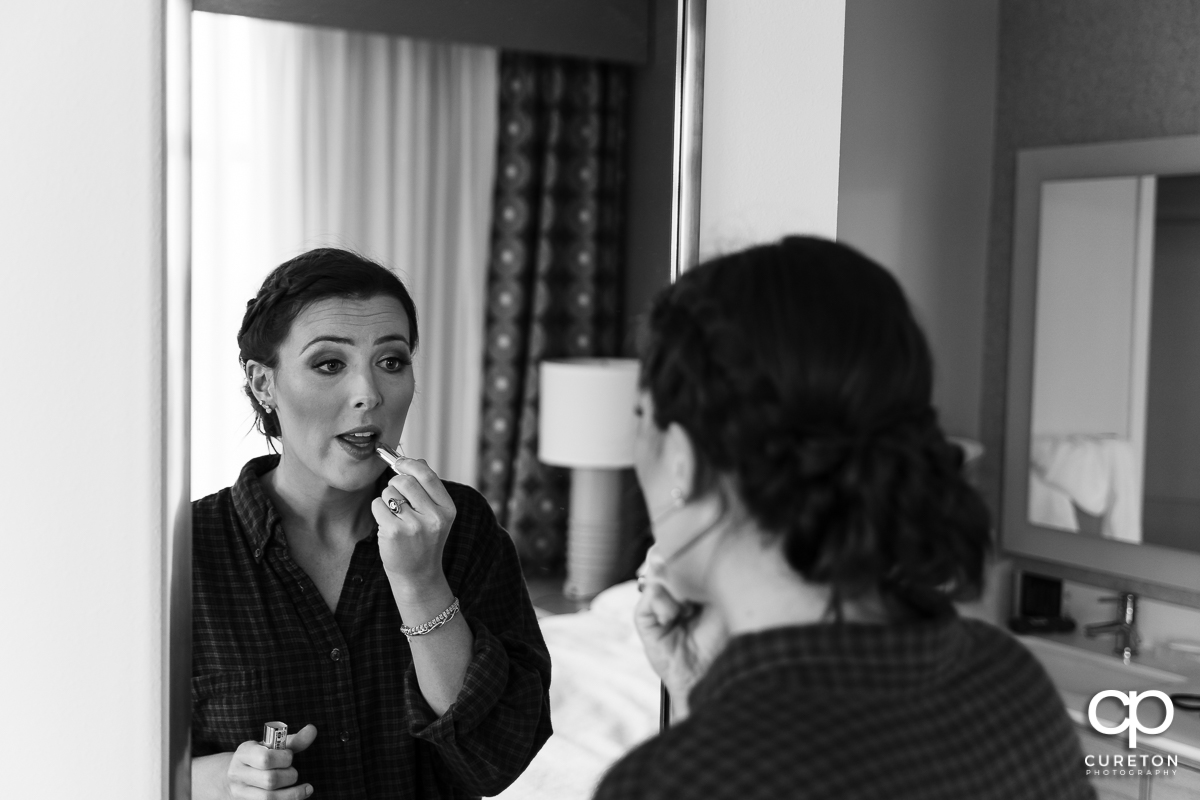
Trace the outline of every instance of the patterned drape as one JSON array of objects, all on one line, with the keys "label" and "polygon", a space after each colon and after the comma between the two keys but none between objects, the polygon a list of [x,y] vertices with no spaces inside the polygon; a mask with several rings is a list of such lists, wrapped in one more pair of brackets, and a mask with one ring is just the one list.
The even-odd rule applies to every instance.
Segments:
[{"label": "patterned drape", "polygon": [[564,564],[569,471],[542,465],[537,458],[538,364],[544,358],[618,355],[620,340],[619,311],[628,69],[594,62],[506,53],[501,56],[499,134],[489,274],[479,485],[500,520],[514,538],[527,574],[553,574]]}]

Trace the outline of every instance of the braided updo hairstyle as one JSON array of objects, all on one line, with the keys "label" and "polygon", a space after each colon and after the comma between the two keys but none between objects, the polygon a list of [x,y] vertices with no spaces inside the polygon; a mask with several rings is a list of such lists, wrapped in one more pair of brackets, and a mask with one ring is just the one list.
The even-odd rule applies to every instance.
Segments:
[{"label": "braided updo hairstyle", "polygon": [[[418,342],[417,313],[412,299],[400,278],[390,270],[353,252],[332,248],[318,248],[299,255],[275,268],[266,278],[256,296],[247,302],[246,309],[237,337],[240,363],[244,371],[248,361],[253,360],[272,368],[277,367],[280,346],[286,340],[294,320],[308,304],[331,297],[365,299],[381,295],[393,297],[399,301],[409,320],[411,349],[415,352]],[[266,414],[247,381],[242,386],[256,414],[256,428],[269,439],[282,436],[277,414]]]},{"label": "braided updo hairstyle", "polygon": [[688,272],[657,297],[641,335],[642,387],[651,394],[657,428],[677,422],[688,434],[698,455],[696,493],[713,490],[724,475],[762,529],[781,538],[787,563],[805,580],[831,587],[831,610],[840,619],[842,601],[877,596],[893,620],[948,614],[951,601],[977,597],[982,587],[984,559],[990,546],[988,513],[981,498],[962,476],[963,452],[944,437],[931,404],[933,368],[929,348],[897,281],[883,268],[847,246],[818,238],[792,237],[714,259]]}]

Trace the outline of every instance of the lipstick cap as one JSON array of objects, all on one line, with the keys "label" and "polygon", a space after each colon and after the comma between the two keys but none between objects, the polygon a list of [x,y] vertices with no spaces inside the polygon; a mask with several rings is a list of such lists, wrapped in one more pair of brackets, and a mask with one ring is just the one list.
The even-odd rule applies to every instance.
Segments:
[{"label": "lipstick cap", "polygon": [[284,722],[273,721],[265,723],[262,744],[269,749],[284,749],[287,735],[287,726]]}]

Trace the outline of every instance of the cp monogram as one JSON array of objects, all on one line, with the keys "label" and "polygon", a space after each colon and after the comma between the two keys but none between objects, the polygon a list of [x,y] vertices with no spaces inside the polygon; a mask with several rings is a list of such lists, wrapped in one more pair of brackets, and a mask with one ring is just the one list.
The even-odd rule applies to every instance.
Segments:
[{"label": "cp monogram", "polygon": [[[1171,725],[1174,713],[1173,703],[1166,694],[1158,690],[1121,692],[1114,690],[1105,690],[1095,695],[1088,706],[1088,719],[1094,729],[1103,734],[1117,734],[1129,729],[1129,749],[1136,748],[1137,732],[1150,735],[1162,733]],[[1097,716],[1096,711],[1099,702],[1108,697],[1114,698],[1130,708],[1125,720],[1115,727],[1105,726]],[[1138,718],[1138,704],[1148,697],[1156,698],[1163,704],[1166,712],[1164,722],[1155,728],[1148,728],[1142,725]]]}]

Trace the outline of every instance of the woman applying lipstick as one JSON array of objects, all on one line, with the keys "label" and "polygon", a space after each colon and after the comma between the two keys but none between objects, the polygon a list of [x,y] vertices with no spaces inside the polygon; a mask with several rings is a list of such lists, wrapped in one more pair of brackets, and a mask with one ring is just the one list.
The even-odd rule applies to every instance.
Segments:
[{"label": "woman applying lipstick", "polygon": [[[273,271],[247,309],[238,338],[248,395],[264,434],[281,444],[281,453],[249,461],[234,486],[194,503],[192,776],[194,797],[460,798],[497,793],[517,777],[550,734],[548,702],[549,660],[511,543],[481,496],[469,487],[443,481],[421,460],[399,458],[390,469],[375,450],[398,443],[415,389],[412,356],[418,344],[416,309],[399,279],[387,269],[343,250],[320,249],[301,255]],[[256,741],[265,721],[281,720],[293,728],[284,749],[269,749]]]}]

